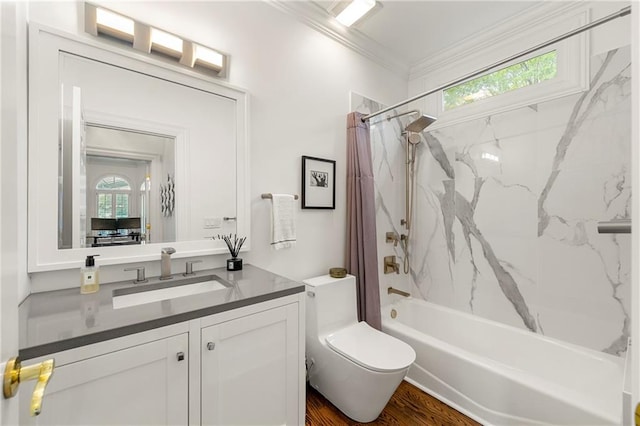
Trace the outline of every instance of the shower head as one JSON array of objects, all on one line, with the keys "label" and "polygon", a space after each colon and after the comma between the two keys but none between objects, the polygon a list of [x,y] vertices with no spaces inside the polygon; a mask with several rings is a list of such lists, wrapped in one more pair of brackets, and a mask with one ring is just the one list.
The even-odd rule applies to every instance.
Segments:
[{"label": "shower head", "polygon": [[427,115],[421,114],[420,117],[408,124],[405,129],[406,131],[418,133],[422,132],[424,129],[432,124],[436,121],[436,118]]},{"label": "shower head", "polygon": [[421,137],[419,133],[409,132],[411,131],[407,132],[406,133],[408,142],[414,145],[420,143],[421,141]]}]

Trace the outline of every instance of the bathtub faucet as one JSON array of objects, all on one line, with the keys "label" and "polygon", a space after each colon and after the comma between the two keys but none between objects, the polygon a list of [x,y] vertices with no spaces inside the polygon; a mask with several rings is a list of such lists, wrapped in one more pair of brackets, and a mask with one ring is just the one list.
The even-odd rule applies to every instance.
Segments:
[{"label": "bathtub faucet", "polygon": [[388,287],[387,293],[390,294],[396,294],[401,296],[408,297],[410,296],[410,293],[399,290],[392,287]]}]

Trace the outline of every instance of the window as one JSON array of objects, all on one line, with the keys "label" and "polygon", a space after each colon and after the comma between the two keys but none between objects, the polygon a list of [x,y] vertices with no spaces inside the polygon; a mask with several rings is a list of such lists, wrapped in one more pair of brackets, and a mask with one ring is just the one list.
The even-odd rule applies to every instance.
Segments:
[{"label": "window", "polygon": [[113,218],[113,194],[107,193],[97,193],[97,203],[98,208],[97,215],[98,218]]},{"label": "window", "polygon": [[129,216],[129,194],[115,194],[115,218],[125,218]]},{"label": "window", "polygon": [[[426,110],[434,110],[438,120],[429,130],[464,122],[479,119],[579,93],[589,88],[589,56],[587,39],[585,33],[563,41],[492,70],[481,76],[438,92],[436,96],[425,102],[434,102],[425,106]],[[472,71],[481,63],[488,65],[492,59],[500,58],[497,54],[489,58],[477,59],[483,55],[479,52],[474,56],[445,66],[430,78],[439,81],[445,81],[451,77],[451,73],[459,75],[456,70]],[[561,23],[562,28],[585,23],[586,16],[581,13]],[[510,52],[516,52],[522,43],[508,42]]]},{"label": "window", "polygon": [[131,189],[129,182],[125,179],[121,177],[117,176],[107,176],[100,180],[96,186],[96,190],[126,190],[130,191]]},{"label": "window", "polygon": [[552,79],[557,76],[558,70],[557,51],[554,50],[546,53],[509,66],[455,86],[443,91],[443,109],[446,111],[484,99],[509,92],[518,89],[538,84],[544,81]]},{"label": "window", "polygon": [[96,185],[97,218],[122,218],[129,217],[129,200],[131,189],[129,182],[125,179],[119,176],[112,175],[102,178]]}]

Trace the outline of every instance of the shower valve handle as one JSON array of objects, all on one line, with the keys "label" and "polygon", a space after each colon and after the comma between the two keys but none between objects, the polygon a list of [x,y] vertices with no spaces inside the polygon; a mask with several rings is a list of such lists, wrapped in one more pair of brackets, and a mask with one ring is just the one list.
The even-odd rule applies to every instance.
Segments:
[{"label": "shower valve handle", "polygon": [[396,257],[395,255],[393,256],[388,256],[384,257],[384,273],[387,274],[394,273],[399,274],[400,265],[396,262]]}]

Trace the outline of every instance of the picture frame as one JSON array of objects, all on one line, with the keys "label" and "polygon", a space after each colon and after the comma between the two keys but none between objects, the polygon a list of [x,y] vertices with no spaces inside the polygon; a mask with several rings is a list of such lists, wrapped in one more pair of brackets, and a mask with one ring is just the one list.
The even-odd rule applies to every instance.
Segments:
[{"label": "picture frame", "polygon": [[302,156],[302,185],[301,196],[302,209],[335,209],[335,190],[336,162],[332,160],[308,156]]}]

